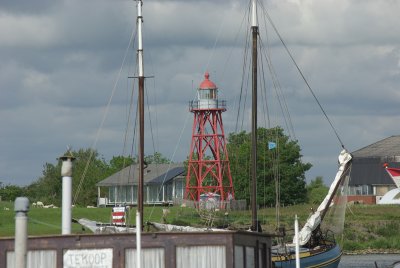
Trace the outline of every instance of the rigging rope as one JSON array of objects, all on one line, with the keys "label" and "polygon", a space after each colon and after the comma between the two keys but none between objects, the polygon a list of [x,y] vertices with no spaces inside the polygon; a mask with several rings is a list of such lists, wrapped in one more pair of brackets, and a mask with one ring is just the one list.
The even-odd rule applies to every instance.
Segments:
[{"label": "rigging rope", "polygon": [[[243,130],[243,126],[245,109],[244,110],[245,106],[247,100],[248,86],[244,87],[244,83],[246,80],[248,85],[249,81],[250,72],[247,72],[246,72],[247,66],[247,62],[248,50],[250,46],[249,37],[250,35],[248,31],[247,32],[244,55],[242,73],[242,77],[241,81],[242,81],[240,89],[239,99],[237,117],[236,116],[235,132],[238,132],[239,119],[242,118],[241,125],[240,129]],[[240,115],[241,105],[243,94],[243,88],[245,88],[245,92],[243,104],[243,113],[244,114]],[[247,79],[245,79],[245,77],[246,73],[247,73]],[[249,24],[249,20],[248,18],[248,22]],[[250,68],[250,64],[249,67],[247,68]]]},{"label": "rigging rope", "polygon": [[[281,191],[280,184],[279,150],[280,146],[278,132],[278,128],[272,129],[271,137],[269,137],[267,129],[267,134],[264,138],[263,144],[269,144],[270,141],[275,142],[276,146],[273,150],[268,147],[268,150],[264,149],[264,160],[266,159],[267,151],[270,151],[272,163],[271,164],[272,176],[275,182],[275,200],[276,228],[279,228],[280,222],[280,195]],[[272,63],[270,57],[269,59],[266,52],[264,56],[268,64],[269,69],[277,98],[281,109],[284,116],[284,120],[288,128],[288,122],[289,120],[289,125],[293,128],[290,118],[290,114],[288,110],[284,110],[282,106],[282,102],[280,98],[278,93],[281,89],[279,82],[275,73],[272,67]],[[268,125],[268,129],[271,129],[270,122],[267,100],[267,90],[265,74],[263,61],[261,61],[262,76],[261,85],[260,85],[263,90],[261,90],[265,101],[264,102],[263,109],[267,109],[267,117],[263,120],[267,120],[266,125]],[[266,186],[268,178],[266,175],[263,180],[264,184],[264,204],[267,204],[266,198],[267,194],[267,188]],[[261,57],[263,56],[262,52],[264,51],[261,40],[259,46],[260,44]],[[264,163],[264,174],[266,174],[267,164],[265,160]],[[285,99],[283,97],[283,103],[286,105]],[[287,121],[286,115],[286,113],[288,117]]]},{"label": "rigging rope", "polygon": [[221,22],[219,29],[218,34],[215,40],[214,44],[207,62],[205,70],[202,72],[204,73],[206,72],[209,66],[211,59],[212,58],[215,51],[215,49],[217,45],[222,32],[223,25],[226,17],[226,14],[225,14],[222,19]]},{"label": "rigging rope", "polygon": [[39,224],[49,227],[59,230],[61,230],[61,229],[60,225],[56,225],[47,223],[42,221],[37,220],[31,217],[29,217],[29,220],[30,222]]},{"label": "rigging rope", "polygon": [[[145,91],[147,106],[149,121],[151,137],[153,148],[153,154],[154,158],[156,154],[156,149],[154,139],[152,123],[150,110],[150,106],[147,91],[149,90],[145,90]],[[157,196],[159,196],[160,193],[163,188],[162,186],[161,186],[158,192]],[[158,175],[158,165],[156,162],[156,171]],[[164,181],[165,179],[165,178],[169,170],[169,167],[168,170],[166,174],[165,173]],[[162,185],[164,185],[164,182],[163,180]],[[145,85],[146,87],[146,84]]]},{"label": "rigging rope", "polygon": [[[277,99],[281,110],[283,115],[284,121],[285,124],[290,136],[296,141],[296,137],[294,127],[292,123],[291,117],[286,100],[285,96],[282,90],[282,88],[276,74],[274,67],[273,67],[271,58],[268,53],[263,53],[264,51],[268,51],[270,50],[264,48],[263,44],[260,36],[260,48],[261,58],[263,55],[268,65],[268,68],[271,75],[271,79],[275,93]],[[264,79],[264,75],[263,73],[263,77]],[[264,101],[267,102],[267,100]]]},{"label": "rigging rope", "polygon": [[331,127],[343,149],[345,147],[337,131],[333,125],[330,119],[320,103],[318,99],[307,80],[301,70],[291,53],[276,27],[268,13],[266,9],[263,6],[263,10],[270,23],[282,44],[297,69],[303,80],[307,86],[310,92],[314,98],[325,117]]},{"label": "rigging rope", "polygon": [[[154,94],[153,97],[154,102],[155,118],[155,123],[156,129],[155,133],[156,141],[155,149],[157,152],[161,151],[158,149],[160,148],[159,143],[159,137],[158,118],[158,111],[157,106],[158,108],[158,103],[157,94]],[[154,65],[152,58],[152,54],[150,52],[152,51],[148,51],[147,55],[149,55],[150,62],[150,66],[152,70],[152,73],[155,74]],[[156,89],[156,79],[155,75],[152,81],[153,81],[153,88]],[[150,116],[150,110],[149,112],[149,118]],[[155,90],[154,91],[155,93]]]},{"label": "rigging rope", "polygon": [[[129,128],[130,128],[134,105],[134,101],[135,83],[133,83],[129,101],[129,107],[127,110],[127,122],[124,134],[124,142],[122,150],[122,156],[125,156],[128,142],[129,132]],[[123,185],[123,173],[124,172],[119,172],[118,180],[119,184],[118,190],[114,194],[114,206],[118,202],[119,197],[122,204],[122,195],[118,195],[118,193],[123,191],[124,186]],[[137,127],[136,129],[138,118],[138,113],[136,108],[134,125],[133,126],[132,145],[130,149],[129,157],[133,160],[133,156],[136,133]],[[126,167],[126,158],[124,157],[121,171]],[[128,171],[127,178],[131,177],[132,168],[129,168]],[[131,224],[131,217],[127,216],[127,225]],[[136,74],[138,70],[137,65],[134,73]],[[129,82],[126,87],[129,88]],[[125,194],[125,198],[127,197]],[[132,190],[133,192],[133,187]]]},{"label": "rigging rope", "polygon": [[[157,102],[156,98],[157,94],[154,94],[155,103],[154,108],[155,106],[155,117],[156,135],[154,135],[152,117],[150,116],[154,113],[150,110],[150,106],[149,95],[146,87],[145,93],[146,99],[147,109],[149,121],[151,137],[151,142],[153,149],[153,157],[156,153],[160,151],[156,148],[159,148],[158,142],[158,127],[157,129],[158,123]],[[162,191],[166,181],[168,173],[170,170],[174,160],[183,136],[184,132],[185,131],[190,113],[188,113],[183,126],[178,140],[171,158],[170,159],[167,171],[164,176],[161,185],[162,185],[158,190],[157,196],[160,196],[161,191]],[[151,53],[149,53],[150,59],[150,66],[154,73],[155,73],[154,69],[154,65],[152,60]],[[156,204],[154,203],[151,211],[147,219],[150,220],[153,214]],[[153,88],[156,88],[155,82],[154,78],[154,83]],[[156,164],[156,169],[158,169],[157,166],[159,164]],[[136,123],[135,125],[135,131],[136,129]],[[217,42],[216,42],[214,46],[215,47]],[[146,82],[145,85],[147,87]],[[133,152],[133,147],[132,150]]]},{"label": "rigging rope", "polygon": [[[163,179],[163,181],[161,185],[164,185],[166,180],[167,175],[169,171],[175,157],[177,151],[179,147],[179,145],[183,136],[184,131],[186,127],[190,115],[188,112],[185,120],[184,127],[183,127],[179,136],[179,138],[174,150],[172,157],[170,162],[166,173]],[[147,217],[150,219],[153,213],[155,208],[155,204],[154,204],[149,216]],[[158,193],[158,195],[160,194],[162,187],[160,187],[160,189]]]},{"label": "rigging rope", "polygon": [[94,148],[96,147],[99,137],[107,116],[108,114],[109,109],[111,105],[111,102],[116,91],[117,87],[125,62],[130,46],[133,41],[136,37],[135,32],[136,34],[135,29],[133,29],[124,56],[122,63],[115,82],[113,87],[112,92],[104,112],[102,120],[100,125],[97,131],[95,139],[91,147],[89,158],[87,162],[83,173],[77,188],[72,204],[76,204],[77,199],[78,197],[88,170],[89,166],[94,154]]},{"label": "rigging rope", "polygon": [[[139,110],[139,106],[137,103],[136,107],[135,118],[132,130],[133,130],[132,137],[132,141],[130,149],[130,153],[129,155],[133,161],[131,168],[128,169],[128,173],[126,177],[128,179],[135,176],[135,172],[134,165],[135,164],[134,157],[134,153],[136,145],[136,134],[138,122],[139,113],[138,108]],[[129,103],[127,124],[125,130],[124,136],[123,157],[128,144],[128,140],[129,130],[131,119],[131,114],[133,114],[134,100],[135,100],[134,96],[135,88],[135,83],[132,84],[131,97]],[[122,193],[124,187],[123,184],[123,173],[119,172],[118,183],[119,187],[119,191]],[[118,196],[118,190],[114,195],[114,206],[118,202],[122,203],[123,202],[122,198],[122,194]],[[134,73],[136,77],[138,71],[138,67],[137,64]],[[127,222],[128,226],[130,224],[131,218],[129,215]],[[125,157],[124,160],[123,167],[125,167]],[[133,195],[133,186],[131,195]],[[125,197],[126,199],[126,194]]]}]

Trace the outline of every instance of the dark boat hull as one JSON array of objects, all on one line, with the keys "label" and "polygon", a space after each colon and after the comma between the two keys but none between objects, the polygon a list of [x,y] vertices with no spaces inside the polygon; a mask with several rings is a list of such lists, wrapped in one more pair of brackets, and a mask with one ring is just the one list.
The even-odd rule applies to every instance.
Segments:
[{"label": "dark boat hull", "polygon": [[[341,258],[342,252],[339,246],[335,244],[335,246],[325,251],[320,252],[313,254],[314,253],[306,254],[302,254],[300,258],[300,266],[303,268],[325,267],[328,268],[337,268],[339,264]],[[292,268],[296,267],[296,263],[294,253],[290,260],[280,261],[273,261],[275,267],[286,268]]]}]

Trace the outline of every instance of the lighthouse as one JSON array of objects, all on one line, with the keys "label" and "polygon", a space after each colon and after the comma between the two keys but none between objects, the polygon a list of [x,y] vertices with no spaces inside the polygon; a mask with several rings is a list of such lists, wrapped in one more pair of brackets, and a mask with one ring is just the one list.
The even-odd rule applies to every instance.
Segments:
[{"label": "lighthouse", "polygon": [[190,101],[189,108],[194,115],[191,144],[188,165],[188,169],[186,179],[185,198],[191,200],[196,201],[207,200],[211,198],[216,201],[228,201],[234,198],[234,192],[226,143],[222,118],[222,113],[226,111],[226,101],[218,99],[218,88],[209,78],[209,73],[207,72],[197,91],[197,100]]}]

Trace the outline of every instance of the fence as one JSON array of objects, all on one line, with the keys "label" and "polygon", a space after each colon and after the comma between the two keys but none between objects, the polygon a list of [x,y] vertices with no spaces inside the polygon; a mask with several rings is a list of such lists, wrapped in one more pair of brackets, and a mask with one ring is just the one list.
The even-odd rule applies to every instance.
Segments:
[{"label": "fence", "polygon": [[246,200],[241,200],[219,201],[215,201],[214,199],[210,200],[202,201],[198,201],[179,199],[174,199],[173,202],[174,205],[184,206],[193,208],[208,209],[213,210],[211,209],[230,210],[239,211],[246,210],[247,208],[247,204]]}]

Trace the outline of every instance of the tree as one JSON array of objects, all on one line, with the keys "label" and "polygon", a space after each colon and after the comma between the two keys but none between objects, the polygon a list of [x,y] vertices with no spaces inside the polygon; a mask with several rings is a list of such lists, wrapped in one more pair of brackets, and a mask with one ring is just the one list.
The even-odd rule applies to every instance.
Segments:
[{"label": "tree", "polygon": [[[78,193],[76,201],[81,205],[96,204],[97,190],[95,186],[96,183],[108,176],[109,165],[99,156],[98,152],[90,149],[81,149],[77,151],[72,151],[72,154],[76,159],[73,166],[73,171],[72,194],[74,199],[75,194]],[[52,203],[59,206],[61,205],[62,191],[62,185],[61,168],[62,162],[58,161],[56,164],[48,163],[44,163],[43,175],[36,181],[26,187],[26,195],[33,201],[41,201],[48,204]]]},{"label": "tree", "polygon": [[136,159],[134,158],[122,156],[113,156],[113,157],[110,161],[108,167],[108,175],[111,175],[115,173],[132,164],[137,163]]},{"label": "tree", "polygon": [[[258,128],[257,147],[258,145],[257,160],[257,204],[264,206],[273,205],[275,204],[277,188],[276,182],[280,182],[280,197],[281,203],[288,204],[294,204],[301,203],[306,201],[305,172],[311,168],[311,164],[301,162],[300,147],[296,141],[291,141],[284,133],[282,128],[277,127],[269,129],[263,128]],[[243,131],[239,133],[229,135],[227,147],[231,165],[231,170],[234,186],[236,199],[250,199],[250,169],[251,137],[250,133]],[[272,142],[277,146],[269,150],[268,143]]]},{"label": "tree", "polygon": [[149,155],[144,157],[144,161],[148,164],[167,164],[171,163],[171,161],[165,157],[160,153],[159,152],[155,152],[153,155]]},{"label": "tree", "polygon": [[311,180],[311,182],[307,185],[306,190],[307,188],[307,199],[308,203],[313,204],[320,204],[328,193],[329,189],[323,182],[323,178],[321,176],[317,176],[315,180]]},{"label": "tree", "polygon": [[77,204],[84,205],[96,205],[97,195],[97,191],[96,184],[110,175],[109,166],[96,150],[88,149],[81,149],[78,151],[72,153],[77,158],[74,162],[73,171],[73,197],[76,201]]},{"label": "tree", "polygon": [[1,188],[0,189],[0,196],[2,201],[14,201],[17,197],[22,196],[23,196],[23,188],[20,187],[15,185],[7,185]]}]

